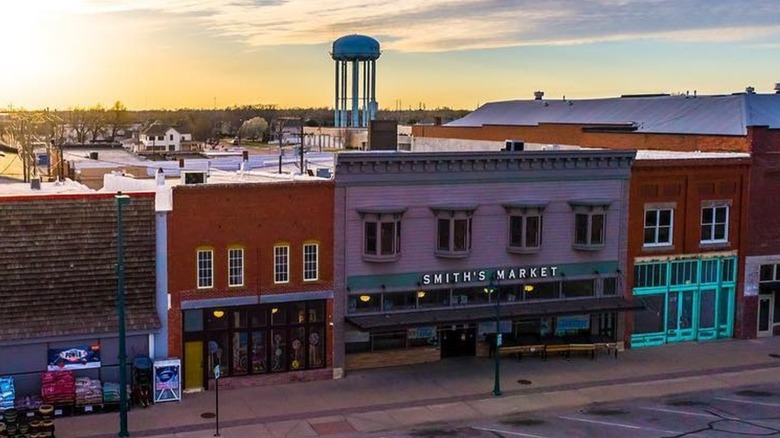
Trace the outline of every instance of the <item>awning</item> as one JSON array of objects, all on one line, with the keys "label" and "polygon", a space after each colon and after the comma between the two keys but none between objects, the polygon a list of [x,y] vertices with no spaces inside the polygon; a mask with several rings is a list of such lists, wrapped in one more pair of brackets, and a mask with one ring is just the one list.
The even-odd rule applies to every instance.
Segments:
[{"label": "awning", "polygon": [[[348,322],[363,330],[400,329],[434,325],[471,323],[495,320],[496,312],[494,305],[483,306],[447,308],[373,315],[353,315],[345,318]],[[639,303],[630,303],[622,297],[603,297],[599,298],[575,299],[563,301],[547,301],[512,303],[500,303],[500,319],[523,318],[578,314],[600,312],[616,312],[642,309],[643,305]]]}]

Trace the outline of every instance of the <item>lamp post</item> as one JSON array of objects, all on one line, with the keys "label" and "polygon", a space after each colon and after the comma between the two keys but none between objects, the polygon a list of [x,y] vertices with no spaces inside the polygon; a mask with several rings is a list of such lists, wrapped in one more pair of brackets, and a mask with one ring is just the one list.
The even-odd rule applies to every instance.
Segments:
[{"label": "lamp post", "polygon": [[[216,420],[214,437],[220,437],[219,426],[219,382],[221,375],[221,361],[222,349],[217,346],[215,350],[216,360],[216,364],[214,368],[215,384],[215,416]],[[222,318],[226,313],[222,310],[214,310],[213,315],[218,319]]]},{"label": "lamp post", "polygon": [[119,192],[115,195],[117,210],[117,262],[116,266],[117,278],[117,300],[118,328],[119,368],[120,402],[120,429],[118,435],[120,437],[125,437],[129,436],[127,421],[128,415],[127,372],[125,321],[124,278],[124,248],[123,225],[123,207],[130,203],[130,197]]},{"label": "lamp post", "polygon": [[[500,348],[502,341],[500,330],[500,289],[495,286],[494,279],[494,275],[491,275],[487,289],[488,294],[493,299],[495,299],[495,337],[494,360],[494,387],[492,393],[495,396],[500,396],[502,395],[500,387]],[[495,291],[495,296],[492,295]]]}]

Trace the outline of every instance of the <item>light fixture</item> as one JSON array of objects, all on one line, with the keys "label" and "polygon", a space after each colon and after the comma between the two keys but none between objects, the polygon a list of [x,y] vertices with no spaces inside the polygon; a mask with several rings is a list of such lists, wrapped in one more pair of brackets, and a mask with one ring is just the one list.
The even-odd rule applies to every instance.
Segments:
[{"label": "light fixture", "polygon": [[271,309],[272,314],[274,314],[278,312],[278,308],[275,308],[275,307]]},{"label": "light fixture", "polygon": [[417,297],[420,298],[424,298],[426,294],[427,293],[423,290],[421,290],[417,292]]},{"label": "light fixture", "polygon": [[523,290],[526,292],[532,292],[534,290],[534,286],[530,284],[526,284],[528,285],[524,285]]},{"label": "light fixture", "polygon": [[214,309],[213,314],[216,318],[221,318],[224,316],[225,312],[222,310],[215,310]]},{"label": "light fixture", "polygon": [[361,301],[365,303],[369,302],[371,300],[371,296],[367,295],[362,295],[359,297],[360,301]]}]

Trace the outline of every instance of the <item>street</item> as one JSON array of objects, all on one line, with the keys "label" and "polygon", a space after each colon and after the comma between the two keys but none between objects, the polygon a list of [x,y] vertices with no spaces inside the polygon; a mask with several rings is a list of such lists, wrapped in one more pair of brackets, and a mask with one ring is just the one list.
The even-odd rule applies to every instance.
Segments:
[{"label": "street", "polygon": [[489,421],[432,425],[394,433],[382,433],[371,436],[390,438],[425,437],[518,437],[537,438],[618,437],[652,438],[780,436],[780,384],[682,394],[671,397],[644,399],[619,403],[595,404],[575,410],[564,410],[553,413],[549,412],[523,413]]}]

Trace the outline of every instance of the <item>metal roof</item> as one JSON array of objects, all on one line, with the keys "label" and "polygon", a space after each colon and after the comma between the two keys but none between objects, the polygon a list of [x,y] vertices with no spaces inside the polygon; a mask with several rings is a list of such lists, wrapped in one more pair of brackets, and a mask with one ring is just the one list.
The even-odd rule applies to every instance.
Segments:
[{"label": "metal roof", "polygon": [[730,95],[706,96],[671,96],[627,97],[577,100],[515,100],[488,103],[462,118],[445,125],[452,127],[477,127],[485,125],[534,126],[541,123],[584,124],[629,132],[648,133],[731,135],[741,136],[746,135],[748,126],[767,126],[771,128],[780,128],[780,94],[755,94],[742,93]]}]

